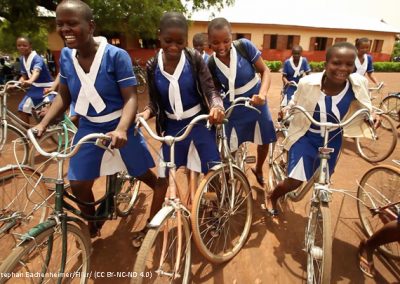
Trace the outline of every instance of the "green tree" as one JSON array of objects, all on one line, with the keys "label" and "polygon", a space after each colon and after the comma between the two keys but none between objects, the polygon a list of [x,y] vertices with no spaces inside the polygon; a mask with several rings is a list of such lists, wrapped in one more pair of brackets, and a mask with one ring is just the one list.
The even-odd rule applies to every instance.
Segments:
[{"label": "green tree", "polygon": [[392,61],[393,59],[393,58],[398,57],[400,57],[400,40],[397,40],[395,43],[392,55]]},{"label": "green tree", "polygon": [[[226,5],[232,5],[235,0],[125,0],[85,0],[93,8],[96,24],[99,30],[107,32],[127,32],[145,38],[150,38],[156,36],[157,24],[161,15],[165,11],[174,11],[189,12],[200,9],[206,9],[213,7],[220,9]],[[51,11],[55,11],[56,5],[62,0],[0,0],[0,50],[7,51],[15,51],[15,40],[18,35],[23,34],[27,35],[31,38],[36,49],[42,51],[46,48],[47,40],[47,30],[49,27],[49,19],[39,17],[37,10],[37,6],[42,6]]]}]

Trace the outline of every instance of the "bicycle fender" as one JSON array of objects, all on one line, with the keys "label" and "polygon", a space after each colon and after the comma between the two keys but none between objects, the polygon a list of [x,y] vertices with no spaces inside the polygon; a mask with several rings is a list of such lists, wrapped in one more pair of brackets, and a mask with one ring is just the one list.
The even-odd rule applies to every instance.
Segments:
[{"label": "bicycle fender", "polygon": [[156,215],[155,215],[147,226],[149,228],[154,228],[159,227],[165,218],[170,215],[175,211],[174,207],[170,206],[165,206],[159,211],[158,211]]},{"label": "bicycle fender", "polygon": [[26,233],[21,236],[21,242],[17,245],[20,245],[26,241],[28,241],[36,237],[42,232],[50,228],[55,226],[56,224],[55,220],[48,220],[44,222],[39,224],[32,228]]}]

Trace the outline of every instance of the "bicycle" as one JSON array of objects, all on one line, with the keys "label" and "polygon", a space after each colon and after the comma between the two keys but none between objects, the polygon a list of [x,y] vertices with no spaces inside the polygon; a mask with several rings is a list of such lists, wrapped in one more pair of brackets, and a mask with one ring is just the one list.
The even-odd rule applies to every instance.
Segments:
[{"label": "bicycle", "polygon": [[[225,130],[225,123],[217,126],[217,143],[219,151],[221,154],[221,163],[205,176],[196,190],[196,194],[192,205],[191,218],[193,236],[196,246],[204,257],[209,261],[213,263],[220,263],[225,262],[233,258],[241,249],[244,245],[249,234],[252,222],[252,213],[253,209],[251,192],[251,188],[245,173],[245,163],[253,162],[254,156],[247,156],[247,146],[245,142],[233,156],[228,145],[228,139]],[[249,108],[259,112],[258,110],[250,105],[250,98],[239,97],[234,100],[231,105],[225,112],[225,118],[227,122],[234,108],[239,106]]]},{"label": "bicycle", "polygon": [[[191,219],[192,229],[194,237],[199,230],[194,219],[198,218],[196,213],[192,215],[179,198],[179,188],[175,178],[176,168],[174,160],[175,142],[181,141],[187,137],[193,126],[202,120],[208,119],[208,115],[199,115],[189,123],[183,134],[177,137],[168,136],[160,137],[154,133],[144,119],[140,117],[138,121],[146,130],[153,139],[166,143],[170,146],[170,161],[165,163],[169,170],[169,186],[163,207],[150,222],[148,226],[148,231],[139,250],[134,267],[134,271],[145,277],[152,274],[152,282],[162,281],[163,275],[170,282],[189,283],[191,260],[191,232],[189,224],[189,216]],[[244,191],[250,192],[250,187],[245,176],[233,163],[234,159],[231,155],[231,170],[224,164],[213,167],[209,173],[204,177],[199,186],[192,205],[192,212],[197,212],[199,206],[204,199],[214,203],[221,195],[215,191],[211,192],[212,183],[220,176],[226,181],[225,175],[233,174],[244,186]],[[207,254],[205,248],[201,246],[196,236],[194,240],[200,251],[206,258],[214,262],[220,262],[232,258],[242,246],[247,237],[251,223],[251,215],[247,218],[244,232],[239,239],[240,243],[226,255],[220,256],[213,254]],[[208,213],[215,214],[214,219],[225,218],[228,216],[218,216],[224,207],[229,208],[228,203],[236,206],[234,196],[241,195],[234,192],[234,185],[231,189],[223,188],[219,189],[223,198],[217,208]],[[221,230],[225,229],[226,222],[210,224],[215,234],[221,234]],[[251,197],[249,192],[246,205],[250,207],[247,211],[251,213]],[[143,283],[143,277],[132,279],[131,283]],[[211,199],[203,196],[208,195]]]},{"label": "bicycle", "polygon": [[[292,112],[297,110],[302,112],[312,124],[321,127],[324,132],[324,141],[323,146],[319,148],[319,155],[320,165],[312,178],[301,186],[295,191],[286,194],[283,199],[287,198],[294,202],[300,201],[313,186],[313,188],[307,225],[305,232],[305,250],[307,254],[307,283],[330,283],[331,278],[332,256],[332,245],[331,222],[329,204],[331,200],[331,193],[336,190],[330,188],[330,181],[328,163],[329,158],[334,149],[328,147],[328,134],[330,129],[342,128],[346,126],[359,116],[369,114],[368,109],[362,109],[357,111],[349,118],[346,121],[338,123],[322,123],[315,121],[311,115],[302,107],[298,106],[292,106]],[[271,183],[275,185],[286,178],[286,172],[282,171],[282,166],[279,160],[273,159],[270,162]]]},{"label": "bicycle", "polygon": [[[357,207],[360,220],[363,228],[368,238],[372,235],[387,223],[397,219],[397,217],[400,212],[400,200],[399,196],[400,182],[400,168],[387,165],[378,165],[365,172],[358,184],[357,193]],[[379,247],[379,251],[391,258],[400,259],[400,242],[392,242]],[[393,201],[397,199],[397,203]]]},{"label": "bicycle", "polygon": [[[49,216],[46,221],[37,225],[21,236],[18,244],[1,264],[0,269],[0,282],[3,283],[10,279],[11,275],[25,275],[32,283],[52,281],[57,277],[57,283],[61,283],[65,275],[69,279],[78,278],[80,283],[86,283],[90,275],[89,269],[90,263],[91,246],[89,232],[87,226],[80,218],[69,216],[64,209],[68,210],[77,216],[89,221],[103,221],[109,219],[114,219],[119,216],[123,217],[128,215],[134,205],[140,183],[137,179],[119,173],[107,177],[106,191],[104,196],[93,203],[87,203],[79,200],[65,191],[62,170],[64,164],[63,161],[74,155],[83,143],[93,143],[96,139],[96,145],[111,151],[103,145],[103,141],[110,141],[109,137],[103,134],[90,134],[85,136],[78,141],[72,150],[65,154],[56,152],[48,153],[41,148],[31,128],[27,133],[30,140],[38,152],[43,155],[57,160],[58,168],[53,212]],[[64,199],[71,200],[80,205],[99,205],[94,216],[85,215]],[[43,181],[39,179],[36,184],[40,185]]]},{"label": "bicycle", "polygon": [[[10,163],[14,160],[14,152],[16,153],[15,157],[18,163],[24,164],[37,165],[32,154],[29,158],[30,149],[30,145],[25,133],[30,128],[34,126],[23,121],[14,113],[7,108],[7,97],[10,95],[9,92],[11,86],[19,90],[22,90],[18,81],[8,81],[0,92],[0,154],[1,158],[0,167]],[[65,114],[60,124],[56,124],[51,126],[43,137],[41,143],[45,141],[52,147],[56,146],[60,147],[64,146],[68,147],[68,141],[70,141],[76,131],[75,127]],[[59,144],[59,139],[65,141],[66,145]],[[13,141],[17,141],[14,148],[15,150],[13,153]],[[51,142],[49,138],[53,140]]]},{"label": "bicycle", "polygon": [[[397,142],[397,132],[395,126],[389,117],[388,112],[384,109],[379,108],[373,105],[373,110],[379,117],[378,121],[373,126],[374,133],[373,134],[373,139],[365,138],[356,138],[356,143],[357,151],[360,156],[367,161],[372,163],[376,163],[384,160],[390,156],[393,152],[396,146]],[[376,98],[372,94],[373,91],[377,91],[379,93],[383,86],[383,82],[380,82],[377,87],[370,87],[369,89],[371,100],[373,103]]]},{"label": "bicycle", "polygon": [[[385,97],[381,102],[379,106],[380,109],[386,114],[394,121],[399,125],[395,128],[399,128],[400,122],[400,93],[392,93]],[[383,123],[383,127],[389,127],[384,124]]]},{"label": "bicycle", "polygon": [[[48,215],[48,207],[44,206],[53,196],[44,184],[40,182],[42,176],[31,167],[23,165],[8,165],[0,169],[0,241],[2,245],[0,252],[0,264],[10,252],[18,243],[18,237],[32,227],[44,221]],[[30,177],[29,182],[25,177]]]},{"label": "bicycle", "polygon": [[144,93],[146,89],[147,80],[145,79],[147,78],[145,69],[140,65],[140,59],[135,59],[133,63],[133,69],[137,82],[137,93],[140,94]]}]

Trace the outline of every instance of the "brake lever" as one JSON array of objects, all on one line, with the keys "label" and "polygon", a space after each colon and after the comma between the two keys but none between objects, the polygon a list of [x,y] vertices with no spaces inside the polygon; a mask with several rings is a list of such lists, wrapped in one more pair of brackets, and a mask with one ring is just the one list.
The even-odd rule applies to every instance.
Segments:
[{"label": "brake lever", "polygon": [[260,114],[261,114],[261,111],[255,107],[251,105],[250,100],[246,100],[248,101],[245,101],[244,105],[246,106],[244,107],[247,107],[256,111]]},{"label": "brake lever", "polygon": [[114,156],[114,151],[109,147],[111,146],[106,146],[104,142],[108,142],[112,140],[109,138],[97,138],[95,144],[97,146],[107,151],[113,156]]}]

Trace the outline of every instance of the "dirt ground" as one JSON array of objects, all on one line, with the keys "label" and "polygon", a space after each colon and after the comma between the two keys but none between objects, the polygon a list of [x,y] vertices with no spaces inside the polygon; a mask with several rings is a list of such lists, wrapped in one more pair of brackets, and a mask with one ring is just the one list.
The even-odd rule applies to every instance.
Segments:
[{"label": "dirt ground", "polygon": [[[260,208],[263,199],[263,195],[252,173],[248,169],[247,174],[253,188],[254,208],[253,223],[248,241],[236,257],[229,262],[221,265],[214,265],[208,262],[197,253],[193,244],[191,254],[195,256],[192,262],[192,283],[300,283],[305,282],[306,255],[303,250],[304,229],[305,229],[309,195],[297,204],[289,202],[288,207],[281,215],[281,222],[279,226],[271,222]],[[377,273],[375,280],[365,278],[358,268],[357,255],[357,249],[360,239],[365,238],[359,221],[355,200],[336,192],[331,205],[333,241],[333,256],[332,283],[400,283],[400,263],[389,263],[380,256],[376,254],[374,258]],[[101,236],[93,240],[92,271],[103,272],[126,272],[132,270],[135,260],[137,249],[132,246],[131,240],[134,232],[142,229],[148,213],[148,202],[152,192],[145,187],[140,195],[139,201],[130,217],[106,222],[101,232]],[[356,181],[373,165],[360,158],[355,151],[354,143],[349,140],[345,142],[343,153],[332,179],[334,187],[356,191]],[[279,101],[281,82],[280,74],[272,73],[272,84],[268,98],[269,108],[276,119]],[[400,91],[400,75],[396,73],[377,73],[376,77],[386,83],[382,95],[394,91]],[[91,279],[90,283],[130,283],[128,278],[103,278]],[[394,152],[383,164],[392,164],[391,159],[400,159],[399,142]],[[148,139],[153,156],[156,160],[156,152],[159,148],[159,144]],[[95,190],[98,196],[104,189],[104,180],[100,180],[96,183]],[[143,93],[140,97],[140,109],[146,104],[147,95]],[[267,164],[263,173],[267,177]],[[255,153],[253,146],[250,152]]]}]

